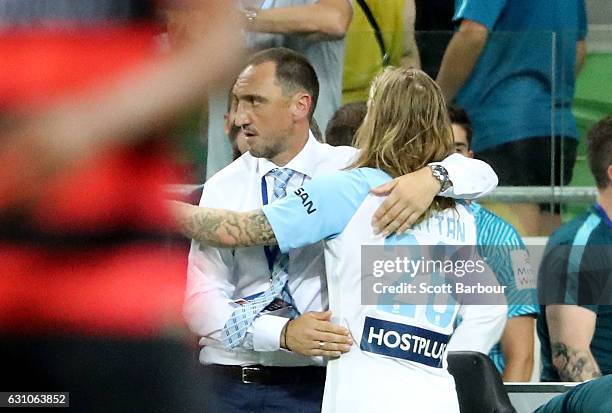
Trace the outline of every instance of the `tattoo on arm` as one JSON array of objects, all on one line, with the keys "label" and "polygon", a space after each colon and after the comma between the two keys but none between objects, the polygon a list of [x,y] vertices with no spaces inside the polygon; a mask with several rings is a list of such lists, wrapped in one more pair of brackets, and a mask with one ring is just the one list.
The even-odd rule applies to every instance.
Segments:
[{"label": "tattoo on arm", "polygon": [[216,209],[193,207],[179,221],[182,232],[189,237],[201,243],[217,247],[225,247],[230,248],[265,245],[275,245],[277,242],[271,226],[263,212],[259,210],[247,212],[238,212]]},{"label": "tattoo on arm", "polygon": [[593,356],[589,350],[580,350],[570,347],[563,343],[558,342],[551,345],[552,353],[552,361],[560,377],[564,381],[582,381],[598,377],[602,375],[598,365]]}]

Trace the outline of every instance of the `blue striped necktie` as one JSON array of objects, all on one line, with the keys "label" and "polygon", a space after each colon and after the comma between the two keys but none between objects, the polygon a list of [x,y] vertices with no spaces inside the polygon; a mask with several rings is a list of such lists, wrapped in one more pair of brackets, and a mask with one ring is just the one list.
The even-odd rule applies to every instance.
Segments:
[{"label": "blue striped necktie", "polygon": [[[223,328],[222,336],[222,340],[225,346],[230,349],[238,347],[243,341],[249,328],[262,311],[266,309],[277,297],[291,305],[292,311],[292,316],[296,316],[300,314],[296,309],[294,301],[287,288],[289,259],[288,254],[281,254],[277,246],[270,249],[275,257],[270,281],[271,283],[270,287],[260,295],[244,304],[237,307],[233,312]],[[272,202],[278,199],[285,197],[288,183],[296,171],[286,168],[275,168],[266,175],[273,177],[273,191]]]}]

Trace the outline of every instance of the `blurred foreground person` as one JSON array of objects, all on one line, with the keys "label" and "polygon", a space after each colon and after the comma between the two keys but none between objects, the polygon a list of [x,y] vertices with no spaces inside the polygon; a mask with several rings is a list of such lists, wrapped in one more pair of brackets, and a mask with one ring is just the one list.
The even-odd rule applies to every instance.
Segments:
[{"label": "blurred foreground person", "polygon": [[207,89],[223,78],[240,53],[235,46],[239,32],[230,11],[219,2],[181,2],[181,7],[190,8],[192,22],[203,29],[191,42],[163,57],[157,55],[156,34],[160,32],[159,1],[115,0],[48,1],[41,9],[39,1],[21,0],[0,2],[0,123],[0,163],[0,319],[0,352],[5,357],[2,390],[70,392],[70,408],[82,412],[188,411],[192,400],[189,350],[185,346],[180,314],[184,285],[184,250],[169,243],[167,233],[174,225],[163,203],[163,184],[177,181],[168,142],[159,132],[176,116],[200,100]]}]

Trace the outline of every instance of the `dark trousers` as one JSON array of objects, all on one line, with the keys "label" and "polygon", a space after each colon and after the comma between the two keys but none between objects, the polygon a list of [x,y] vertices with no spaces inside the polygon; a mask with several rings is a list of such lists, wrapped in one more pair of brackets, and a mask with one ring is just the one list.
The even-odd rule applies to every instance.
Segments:
[{"label": "dark trousers", "polygon": [[[572,180],[577,151],[578,140],[567,137],[532,137],[499,145],[476,153],[477,158],[489,163],[498,175],[500,186],[541,186],[560,185],[567,186]],[[540,210],[545,211],[550,210],[550,204],[540,204]],[[554,213],[560,213],[560,207],[558,203],[554,207]],[[554,140],[554,158],[551,156]]]},{"label": "dark trousers", "polygon": [[[324,377],[319,380],[293,380],[289,383],[275,384],[244,383],[238,379],[219,374],[212,368],[203,366],[205,390],[207,396],[205,413],[215,413],[219,412],[228,413],[277,413],[281,412],[302,413],[320,413],[322,402],[324,386]],[[299,368],[296,368],[296,375],[299,375]]]}]

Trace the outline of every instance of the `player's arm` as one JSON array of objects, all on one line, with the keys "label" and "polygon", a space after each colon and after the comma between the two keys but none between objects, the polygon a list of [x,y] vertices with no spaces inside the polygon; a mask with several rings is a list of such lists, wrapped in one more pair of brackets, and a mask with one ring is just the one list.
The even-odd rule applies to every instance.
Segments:
[{"label": "player's arm", "polygon": [[581,71],[584,64],[587,52],[586,41],[585,41],[587,34],[588,26],[586,8],[583,0],[580,0],[578,7],[579,7],[578,12],[578,29],[579,31],[578,36],[578,40],[576,44],[576,78]]},{"label": "player's arm", "polygon": [[341,172],[313,179],[303,187],[281,199],[260,209],[247,212],[238,212],[220,209],[198,207],[175,201],[169,201],[177,220],[180,232],[184,235],[206,245],[229,248],[272,245],[278,244],[282,252],[318,242],[342,231],[369,191],[369,185],[361,176],[359,170],[348,172]]},{"label": "player's arm", "polygon": [[585,40],[579,40],[576,44],[576,76],[577,78],[584,65],[585,60],[587,51],[586,42]]},{"label": "player's arm", "polygon": [[[525,382],[530,380],[533,368],[534,358],[534,328],[535,318],[539,312],[539,308],[532,303],[537,303],[536,281],[529,258],[529,253],[519,234],[513,226],[504,222],[506,225],[496,228],[506,234],[499,243],[490,239],[491,244],[498,243],[502,245],[484,245],[480,248],[491,251],[491,255],[495,252],[503,254],[504,258],[491,267],[496,271],[498,280],[503,280],[510,291],[507,296],[509,306],[508,319],[499,343],[505,360],[505,365],[502,377],[505,382]],[[505,278],[505,274],[511,275]],[[517,285],[520,281],[521,285]]]},{"label": "player's arm", "polygon": [[233,248],[252,246],[259,246],[276,245],[277,241],[269,221],[261,209],[245,212],[241,212],[219,209],[200,207],[177,201],[170,201],[175,215],[180,232],[187,237],[207,245],[216,247]]},{"label": "player's arm", "polygon": [[[231,281],[235,263],[235,255],[229,250],[216,248],[198,243],[194,241],[191,245],[188,261],[186,291],[184,310],[185,319],[191,331],[201,337],[205,337],[209,340],[222,341],[222,331],[227,321],[236,307],[234,302],[236,285]],[[279,333],[287,320],[280,317],[275,317],[271,315],[261,315],[251,327],[241,344],[243,348],[265,351],[279,350]],[[225,187],[215,183],[205,185],[200,204],[203,207],[223,206],[223,191]],[[262,276],[266,276],[262,269]]]},{"label": "player's arm", "polygon": [[467,19],[462,20],[458,31],[454,34],[445,52],[436,81],[439,84],[445,98],[449,102],[453,100],[458,92],[463,86],[471,74],[484,48],[488,38],[488,31],[487,27],[480,23]]},{"label": "player's arm", "polygon": [[459,312],[462,318],[461,324],[457,328],[453,334],[449,343],[448,351],[477,351],[486,354],[488,354],[493,346],[498,342],[502,334],[507,317],[507,307],[504,305],[462,305]]},{"label": "player's arm", "polygon": [[339,39],[344,37],[352,18],[352,7],[349,0],[319,0],[315,4],[274,8],[259,11],[256,17],[246,21],[246,26],[248,30],[259,32],[289,34],[315,35],[321,39]]},{"label": "player's arm", "polygon": [[420,68],[421,66],[419,51],[416,41],[414,27],[415,27],[416,11],[415,0],[405,0],[404,9],[404,19],[405,29],[403,35],[403,50],[400,65],[407,68],[411,67]]},{"label": "player's arm", "polygon": [[530,380],[534,361],[533,355],[534,343],[534,317],[531,315],[523,315],[510,318],[507,322],[502,335],[500,342],[505,361],[505,367],[503,373],[503,380],[506,382],[526,382]]},{"label": "player's arm", "polygon": [[[186,298],[184,309],[185,317],[191,330],[198,335],[210,339],[222,341],[222,331],[236,308],[235,284],[231,282],[235,256],[230,250],[212,247],[193,241],[189,256],[187,276]],[[278,351],[281,347],[308,356],[337,357],[350,349],[351,340],[347,329],[330,323],[331,314],[327,312],[308,312],[293,320],[273,314],[261,313],[249,328],[245,337],[240,344],[241,348],[265,352]],[[218,183],[205,185],[200,205],[200,209],[224,206],[223,197],[224,186]],[[266,277],[265,271],[261,270],[261,276]],[[325,343],[322,347],[319,342]]]},{"label": "player's arm", "polygon": [[447,101],[451,102],[469,78],[488,40],[489,36],[509,0],[462,0],[455,11],[454,21],[459,23],[459,28],[453,36],[445,52],[437,78],[438,82]]},{"label": "player's arm", "polygon": [[461,199],[474,199],[485,195],[491,191],[497,186],[498,180],[497,176],[493,170],[487,163],[457,154],[452,154],[442,161],[434,163],[444,167],[452,184],[450,188],[440,193],[440,182],[433,177],[431,168],[427,166],[417,171],[395,179],[390,182],[373,189],[372,192],[377,195],[389,195],[376,212],[373,218],[373,224],[376,229],[387,234],[396,232],[401,233],[409,229],[430,205],[435,196],[442,196]]},{"label": "player's arm", "polygon": [[573,305],[547,305],[546,314],[551,346],[552,362],[562,381],[583,381],[601,376],[601,371],[590,350],[591,341],[595,331],[596,313],[587,308]]}]

